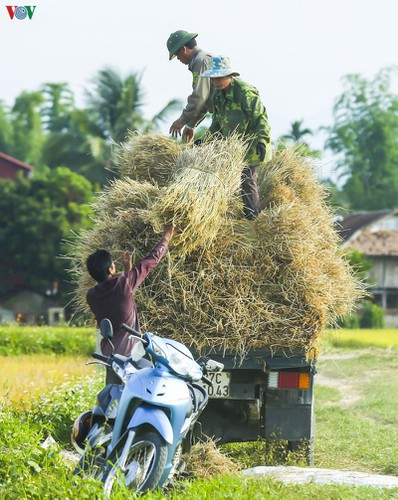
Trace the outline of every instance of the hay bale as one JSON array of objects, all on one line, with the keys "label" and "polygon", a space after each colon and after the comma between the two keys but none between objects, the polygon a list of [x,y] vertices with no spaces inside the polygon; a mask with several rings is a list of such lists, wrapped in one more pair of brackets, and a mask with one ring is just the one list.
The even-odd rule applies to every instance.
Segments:
[{"label": "hay bale", "polygon": [[182,341],[199,350],[210,345],[224,350],[232,349],[243,355],[250,348],[303,348],[308,358],[317,357],[322,333],[326,326],[351,310],[362,291],[340,251],[338,237],[334,229],[332,214],[326,202],[326,193],[309,164],[291,150],[277,153],[274,160],[262,173],[259,180],[262,211],[256,220],[250,221],[241,218],[242,208],[239,190],[244,145],[235,137],[225,141],[213,141],[200,148],[186,149],[176,160],[176,174],[167,187],[159,188],[150,184],[124,179],[116,182],[102,195],[94,206],[94,227],[81,235],[74,252],[74,268],[77,287],[76,302],[80,311],[86,311],[85,294],[89,284],[82,264],[87,253],[99,247],[107,248],[118,257],[125,248],[132,248],[137,259],[143,256],[159,238],[164,223],[173,221],[182,228],[182,233],[172,241],[170,252],[161,264],[142,284],[136,296],[142,327]]},{"label": "hay bale", "polygon": [[131,133],[127,141],[120,146],[120,150],[115,166],[122,176],[128,177],[136,181],[156,183],[159,186],[166,186],[175,173],[177,167],[176,163],[176,159],[184,148],[181,143],[158,134],[140,135],[136,133]]}]

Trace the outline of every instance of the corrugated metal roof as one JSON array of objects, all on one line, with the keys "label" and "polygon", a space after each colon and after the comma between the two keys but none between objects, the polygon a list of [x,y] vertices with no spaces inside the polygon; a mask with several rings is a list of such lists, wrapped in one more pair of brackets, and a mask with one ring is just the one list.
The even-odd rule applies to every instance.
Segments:
[{"label": "corrugated metal roof", "polygon": [[5,160],[28,170],[32,170],[33,168],[32,166],[14,158],[5,154],[5,153],[0,152],[0,158],[4,159]]}]

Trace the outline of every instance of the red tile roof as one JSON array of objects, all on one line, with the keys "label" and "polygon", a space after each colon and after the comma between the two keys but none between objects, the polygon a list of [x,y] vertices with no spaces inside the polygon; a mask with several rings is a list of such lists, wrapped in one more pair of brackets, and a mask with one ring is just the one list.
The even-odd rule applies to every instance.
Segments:
[{"label": "red tile roof", "polygon": [[383,224],[376,224],[383,219],[396,218],[398,214],[398,210],[382,210],[384,211],[364,212],[360,212],[354,213],[336,224],[338,232],[343,239],[345,245],[357,250],[368,256],[398,256],[398,230],[388,227],[383,229]]},{"label": "red tile roof", "polygon": [[359,251],[368,256],[398,256],[398,231],[394,230],[387,230],[372,232],[367,228],[366,230],[360,233],[357,238],[349,242],[349,246]]}]

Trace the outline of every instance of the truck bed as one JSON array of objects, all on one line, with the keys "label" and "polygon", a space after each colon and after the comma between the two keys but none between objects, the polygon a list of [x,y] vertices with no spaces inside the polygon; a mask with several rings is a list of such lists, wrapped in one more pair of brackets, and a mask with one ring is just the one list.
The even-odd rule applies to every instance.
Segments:
[{"label": "truck bed", "polygon": [[265,348],[249,350],[243,358],[233,351],[221,352],[213,347],[201,352],[200,358],[210,358],[224,364],[223,374],[213,374],[213,387],[209,389],[209,402],[200,419],[203,434],[217,438],[220,443],[246,441],[254,441],[260,438],[271,440],[283,440],[290,449],[305,446],[309,464],[313,464],[314,416],[313,379],[316,372],[316,362],[307,360],[303,349],[284,349],[272,350]]}]

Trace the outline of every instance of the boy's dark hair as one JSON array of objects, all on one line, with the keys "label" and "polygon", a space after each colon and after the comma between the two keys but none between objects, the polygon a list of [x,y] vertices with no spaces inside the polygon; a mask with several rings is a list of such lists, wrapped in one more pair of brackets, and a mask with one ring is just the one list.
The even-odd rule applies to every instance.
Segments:
[{"label": "boy's dark hair", "polygon": [[195,38],[193,38],[184,44],[188,49],[192,49],[196,47],[197,46],[197,42]]},{"label": "boy's dark hair", "polygon": [[89,255],[86,261],[86,266],[89,273],[97,282],[104,282],[108,277],[108,271],[112,264],[112,259],[111,255],[107,250],[100,249]]}]

